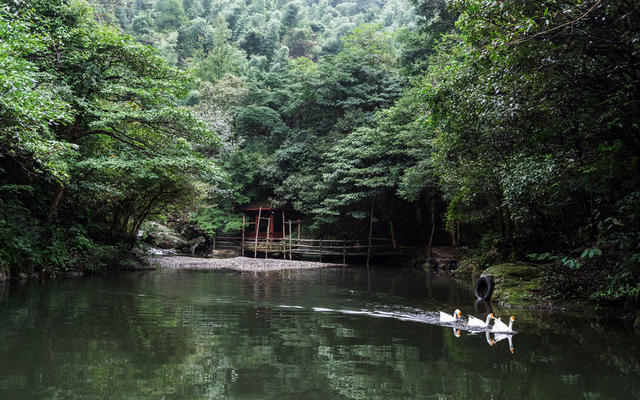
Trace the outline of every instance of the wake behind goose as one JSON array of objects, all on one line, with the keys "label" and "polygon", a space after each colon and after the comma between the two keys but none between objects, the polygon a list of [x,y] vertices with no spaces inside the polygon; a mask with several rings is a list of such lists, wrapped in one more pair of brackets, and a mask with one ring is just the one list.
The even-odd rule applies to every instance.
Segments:
[{"label": "wake behind goose", "polygon": [[[393,311],[374,309],[361,309],[357,310],[345,309],[335,309],[323,307],[306,307],[294,305],[279,305],[280,308],[293,309],[308,309],[315,312],[330,313],[335,313],[349,315],[359,315],[377,318],[389,318],[401,321],[406,321],[453,328],[454,336],[461,337],[462,332],[468,332],[468,334],[473,335],[483,332],[485,333],[488,344],[492,345],[496,342],[508,338],[510,343],[509,347],[513,353],[513,347],[511,340],[512,336],[517,333],[513,329],[513,322],[516,318],[511,316],[509,325],[504,324],[499,318],[495,318],[492,312],[487,316],[485,321],[470,315],[466,322],[460,318],[461,311],[457,309],[450,315],[441,311],[437,312],[423,311],[416,309]],[[490,325],[491,318],[495,320],[494,325]],[[491,338],[490,334],[494,334],[494,338]]]}]

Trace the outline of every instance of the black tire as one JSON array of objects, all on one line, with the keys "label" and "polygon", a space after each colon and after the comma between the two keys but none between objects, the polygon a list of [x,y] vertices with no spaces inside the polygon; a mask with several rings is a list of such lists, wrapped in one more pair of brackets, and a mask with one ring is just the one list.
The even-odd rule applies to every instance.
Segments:
[{"label": "black tire", "polygon": [[490,277],[486,276],[482,276],[476,281],[475,288],[475,294],[478,299],[484,301],[489,301],[493,291],[494,287],[493,281]]}]

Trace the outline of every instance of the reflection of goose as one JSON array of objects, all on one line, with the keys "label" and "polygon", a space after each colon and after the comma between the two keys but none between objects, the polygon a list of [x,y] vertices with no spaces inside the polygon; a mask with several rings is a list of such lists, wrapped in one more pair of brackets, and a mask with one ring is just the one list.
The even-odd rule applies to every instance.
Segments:
[{"label": "reflection of goose", "polygon": [[454,336],[457,338],[461,337],[461,330],[454,327],[452,328]]},{"label": "reflection of goose", "polygon": [[507,325],[500,320],[500,318],[494,318],[495,321],[493,326],[491,330],[491,332],[513,332],[513,329],[512,329],[515,318],[516,317],[512,316],[511,315],[509,325]]},{"label": "reflection of goose", "polygon": [[499,333],[495,333],[494,336],[495,340],[494,343],[506,339],[504,338],[508,339],[509,347],[511,353],[514,353],[514,348],[512,340],[513,335],[509,334]]},{"label": "reflection of goose", "polygon": [[493,313],[489,313],[491,314],[488,314],[485,321],[482,321],[482,320],[471,315],[469,315],[468,324],[471,327],[478,327],[485,328],[489,326],[489,324],[490,320],[494,317]]},{"label": "reflection of goose", "polygon": [[447,314],[441,311],[439,313],[440,317],[439,318],[440,322],[454,322],[458,319],[459,319],[461,315],[461,311],[457,308],[452,315]]},{"label": "reflection of goose", "polygon": [[495,342],[495,340],[490,338],[490,333],[487,329],[487,331],[485,331],[485,335],[487,343],[491,346],[493,346]]}]

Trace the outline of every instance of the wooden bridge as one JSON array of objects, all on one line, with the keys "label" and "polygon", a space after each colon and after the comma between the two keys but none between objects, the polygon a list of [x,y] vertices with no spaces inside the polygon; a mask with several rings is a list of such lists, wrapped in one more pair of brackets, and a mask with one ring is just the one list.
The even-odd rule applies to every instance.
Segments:
[{"label": "wooden bridge", "polygon": [[371,257],[408,255],[414,251],[415,247],[398,246],[391,226],[391,238],[372,238],[372,216],[369,228],[369,238],[359,240],[345,240],[307,239],[301,238],[301,219],[286,219],[285,210],[266,205],[258,206],[249,206],[243,209],[243,222],[242,234],[237,236],[224,235],[218,234],[214,241],[214,249],[231,249],[239,252],[244,256],[258,257],[259,253],[266,258],[273,257],[280,257],[284,259],[303,258],[316,258],[320,261],[330,258],[334,260],[342,258],[343,265],[349,259],[366,257],[368,266]]},{"label": "wooden bridge", "polygon": [[225,235],[217,235],[213,247],[219,249],[232,249],[238,251],[244,256],[280,257],[284,259],[303,258],[316,258],[320,261],[324,259],[340,259],[346,264],[347,259],[360,258],[368,258],[383,256],[395,256],[406,255],[414,251],[415,247],[401,246],[394,246],[392,239],[374,238],[362,240],[333,240],[293,238],[261,238]]}]

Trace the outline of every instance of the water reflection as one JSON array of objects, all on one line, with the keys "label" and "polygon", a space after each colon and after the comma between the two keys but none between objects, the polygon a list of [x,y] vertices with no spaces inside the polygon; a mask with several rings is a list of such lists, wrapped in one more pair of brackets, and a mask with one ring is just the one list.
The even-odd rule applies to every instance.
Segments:
[{"label": "water reflection", "polygon": [[499,333],[495,333],[494,336],[495,343],[499,342],[505,339],[509,340],[508,341],[509,349],[511,353],[514,353],[514,348],[512,340],[513,336],[514,335],[509,334]]},{"label": "water reflection", "polygon": [[493,313],[493,309],[490,303],[484,300],[480,299],[476,299],[474,303],[474,309],[476,313],[483,314],[488,314]]},{"label": "water reflection", "polygon": [[[493,332],[492,328],[490,324],[484,327],[467,325],[464,321],[460,319],[452,322],[442,322],[441,313],[439,312],[420,311],[419,309],[403,307],[398,311],[385,311],[377,309],[369,310],[365,309],[355,310],[333,309],[321,307],[310,307],[311,311],[326,313],[337,313],[351,315],[359,315],[377,318],[389,318],[401,321],[408,321],[427,324],[444,327],[451,327],[453,333],[456,338],[461,337],[464,330],[470,335],[476,335],[484,332],[485,334],[487,343],[491,346],[504,339],[508,339],[509,345],[509,350],[514,353],[512,338],[518,332]],[[278,305],[277,307],[288,309],[306,309],[302,306],[290,305]],[[487,321],[494,316],[492,312],[486,319]],[[494,334],[494,338],[489,337],[492,332]]]},{"label": "water reflection", "polygon": [[424,323],[437,315],[430,310],[461,308],[469,310],[474,306],[471,289],[460,284],[432,279],[429,293],[424,284],[424,276],[392,271],[325,270],[266,274],[160,272],[106,276],[77,281],[48,282],[43,284],[13,285],[0,292],[0,399],[237,399],[241,398],[264,399],[475,399],[488,396],[496,399],[635,398],[640,389],[639,347],[634,335],[602,320],[583,320],[564,316],[519,314],[518,352],[510,355],[499,342],[513,348],[513,337]]},{"label": "water reflection", "polygon": [[516,351],[513,345],[513,340],[514,334],[498,333],[493,333],[493,338],[491,337],[491,333],[488,329],[485,333],[485,337],[486,341],[490,346],[494,346],[496,343],[506,339],[508,340],[508,346],[509,350],[512,354]]}]

